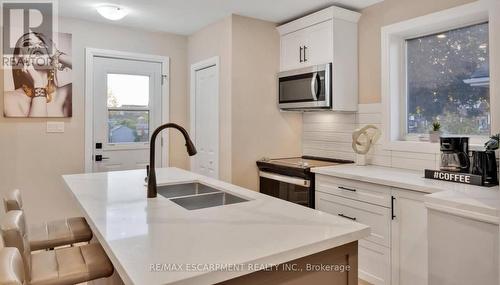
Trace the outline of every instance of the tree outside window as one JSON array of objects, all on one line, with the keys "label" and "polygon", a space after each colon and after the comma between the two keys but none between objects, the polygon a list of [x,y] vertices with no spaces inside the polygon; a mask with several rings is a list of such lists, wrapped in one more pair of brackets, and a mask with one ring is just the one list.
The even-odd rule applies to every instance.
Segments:
[{"label": "tree outside window", "polygon": [[460,135],[489,135],[491,123],[489,85],[489,58],[488,23],[482,23],[437,34],[406,40],[407,52],[407,134],[423,134],[429,131],[434,121],[440,121],[444,133]]}]

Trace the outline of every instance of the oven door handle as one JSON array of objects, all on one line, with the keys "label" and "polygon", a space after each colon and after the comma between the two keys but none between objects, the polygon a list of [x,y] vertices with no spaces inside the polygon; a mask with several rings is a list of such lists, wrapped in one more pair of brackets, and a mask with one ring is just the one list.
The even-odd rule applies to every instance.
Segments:
[{"label": "oven door handle", "polygon": [[304,187],[310,187],[310,181],[304,179],[288,176],[272,173],[269,172],[259,171],[259,176],[262,177],[282,182],[296,185]]}]

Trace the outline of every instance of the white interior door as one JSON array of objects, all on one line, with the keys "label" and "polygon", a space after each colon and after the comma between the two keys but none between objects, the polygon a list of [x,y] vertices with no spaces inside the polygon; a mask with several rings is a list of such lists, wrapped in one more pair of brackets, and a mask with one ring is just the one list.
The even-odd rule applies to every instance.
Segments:
[{"label": "white interior door", "polygon": [[194,66],[192,70],[192,78],[191,113],[191,131],[194,135],[194,139],[198,154],[192,158],[192,171],[214,178],[219,178],[219,135],[218,80],[218,67],[215,63],[207,66],[202,66],[197,68]]},{"label": "white interior door", "polygon": [[[93,63],[93,153],[94,160],[92,168],[94,172],[125,170],[144,168],[149,164],[149,145],[150,135],[155,128],[161,124],[162,118],[162,63],[95,56]],[[161,143],[157,141],[157,154],[156,158],[157,164],[161,166]]]}]

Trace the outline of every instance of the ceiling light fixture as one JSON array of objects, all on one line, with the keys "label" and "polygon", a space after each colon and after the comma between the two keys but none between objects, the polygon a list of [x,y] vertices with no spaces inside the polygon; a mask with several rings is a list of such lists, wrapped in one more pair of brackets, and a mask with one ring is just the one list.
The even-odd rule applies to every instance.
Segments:
[{"label": "ceiling light fixture", "polygon": [[123,7],[116,5],[103,5],[96,7],[96,9],[101,16],[107,19],[115,21],[119,20],[125,17],[129,12],[128,10]]}]

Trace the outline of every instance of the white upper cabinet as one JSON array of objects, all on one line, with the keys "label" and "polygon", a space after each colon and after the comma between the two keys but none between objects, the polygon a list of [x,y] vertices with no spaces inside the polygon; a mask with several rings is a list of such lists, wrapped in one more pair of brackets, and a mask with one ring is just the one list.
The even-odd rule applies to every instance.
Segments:
[{"label": "white upper cabinet", "polygon": [[280,45],[280,71],[286,71],[328,63],[332,63],[332,109],[336,111],[356,111],[358,102],[358,30],[357,23],[362,14],[337,7],[330,7],[320,11],[280,26],[278,30],[281,36]]},{"label": "white upper cabinet", "polygon": [[302,31],[300,31],[295,33],[291,33],[283,36],[281,39],[281,69],[293,69],[301,67],[304,64],[303,59],[303,47],[306,41],[305,33]]},{"label": "white upper cabinet", "polygon": [[307,34],[306,39],[304,47],[304,60],[307,65],[315,65],[327,63],[332,61],[331,55],[333,50],[333,20],[329,20],[309,27],[302,30]]},{"label": "white upper cabinet", "polygon": [[281,39],[281,70],[291,70],[304,67],[332,62],[333,40],[333,20],[329,20],[285,35]]}]

